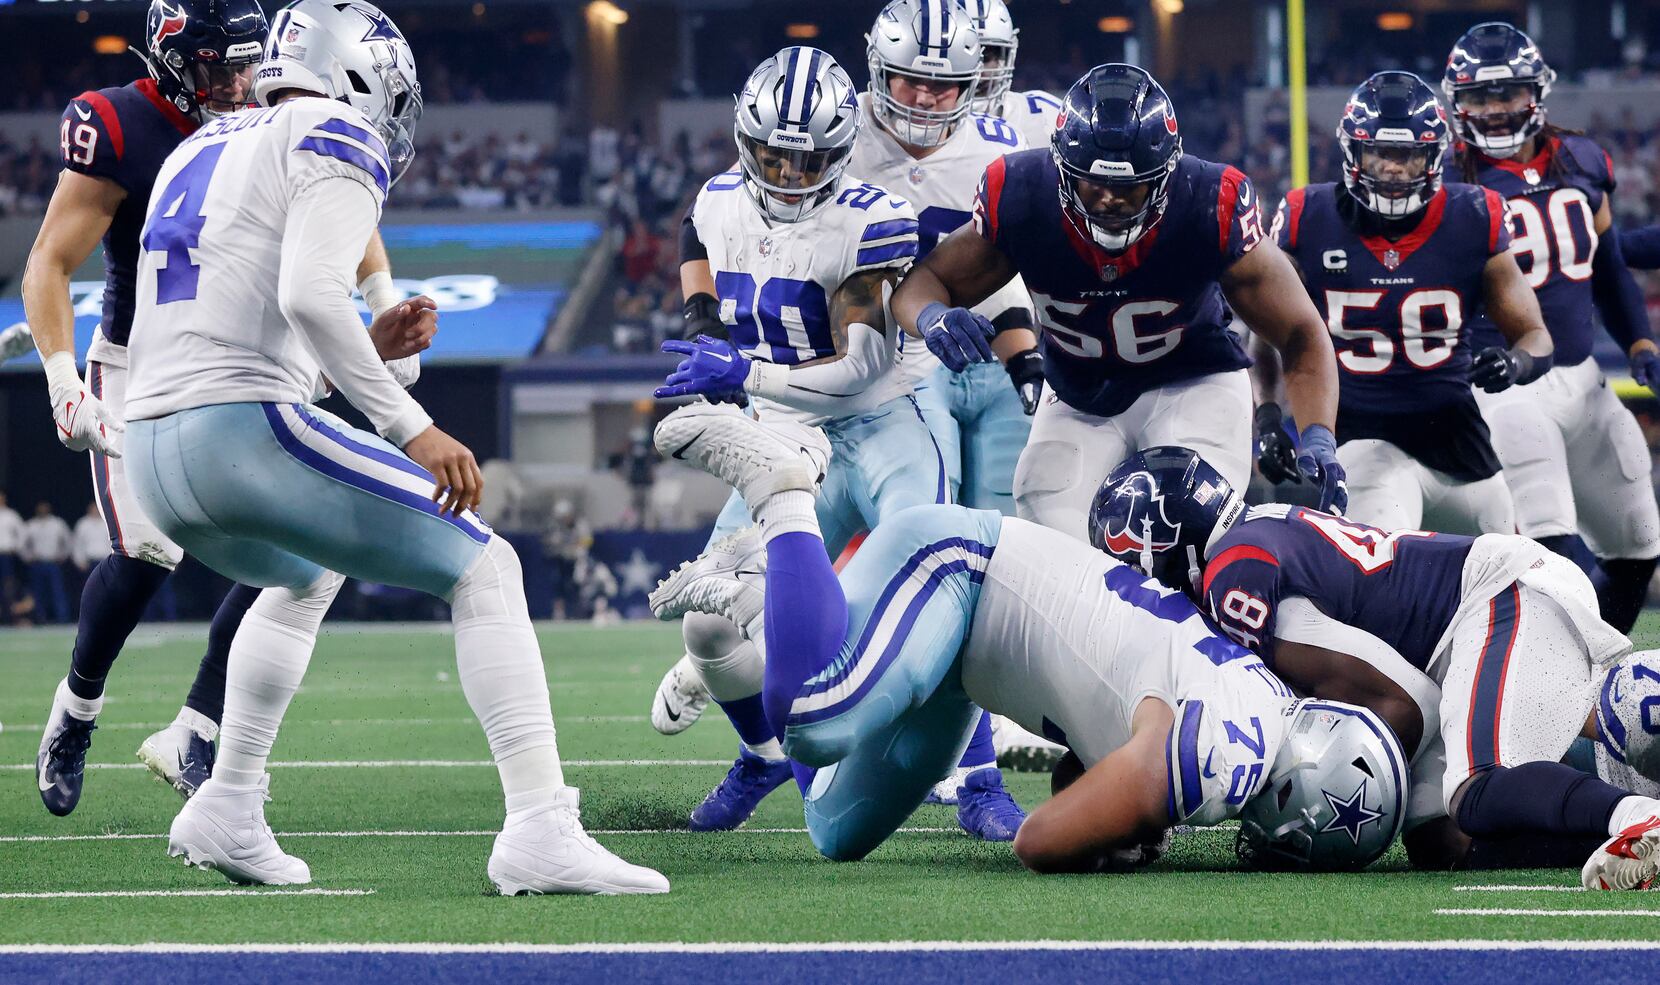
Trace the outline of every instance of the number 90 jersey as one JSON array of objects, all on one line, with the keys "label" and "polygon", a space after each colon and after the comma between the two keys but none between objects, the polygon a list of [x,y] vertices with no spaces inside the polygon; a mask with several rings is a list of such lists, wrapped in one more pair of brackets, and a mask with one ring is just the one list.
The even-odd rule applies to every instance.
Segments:
[{"label": "number 90 jersey", "polygon": [[[1501,194],[1508,202],[1512,239],[1511,248],[1529,286],[1534,289],[1555,346],[1554,366],[1577,366],[1590,356],[1595,340],[1595,313],[1591,283],[1593,261],[1599,242],[1594,218],[1616,185],[1610,156],[1591,139],[1569,133],[1542,138],[1536,156],[1528,161],[1491,159],[1466,145],[1463,153],[1475,155],[1476,182]],[[1474,327],[1473,344],[1478,348],[1505,344],[1495,326],[1483,317]]]},{"label": "number 90 jersey", "polygon": [[[786,366],[837,355],[836,327],[831,324],[830,302],[848,277],[872,270],[906,270],[917,255],[917,220],[909,202],[876,185],[843,175],[835,199],[806,219],[792,223],[769,222],[756,207],[736,168],[708,180],[694,202],[688,219],[713,273],[721,317],[735,345],[754,358]],[[863,413],[911,390],[898,368],[890,368],[881,380],[847,399],[846,416]],[[774,413],[815,423],[824,419],[764,399],[756,405]],[[888,328],[890,345],[899,329]]]},{"label": "number 90 jersey", "polygon": [[[290,326],[278,303],[291,202],[320,182],[343,179],[365,189],[361,204],[377,223],[390,182],[386,147],[365,115],[343,102],[304,96],[267,108],[244,110],[207,123],[171,153],[158,174],[143,229],[126,407],[129,419],[146,419],[204,405],[237,402],[311,402],[321,370],[308,343]],[[318,284],[315,289],[352,292],[356,261],[335,284]]]},{"label": "number 90 jersey", "polygon": [[1284,598],[1304,597],[1330,619],[1366,631],[1387,643],[1418,669],[1427,670],[1437,644],[1463,601],[1463,572],[1474,538],[1413,530],[1385,531],[1306,508],[1272,504],[1250,509],[1238,523],[1211,546],[1203,575],[1203,598],[1214,619],[1234,640],[1262,655],[1272,668],[1278,609]]},{"label": "number 90 jersey", "polygon": [[972,701],[1066,746],[1089,767],[1129,742],[1134,714],[1144,698],[1159,698],[1173,709],[1176,719],[1166,753],[1172,823],[1214,823],[1230,817],[1259,790],[1284,738],[1284,711],[1293,703],[1291,692],[1257,656],[1217,634],[1185,595],[1161,586],[1066,534],[1013,518],[1004,518],[992,557],[986,567],[967,640],[962,649],[962,685]]}]

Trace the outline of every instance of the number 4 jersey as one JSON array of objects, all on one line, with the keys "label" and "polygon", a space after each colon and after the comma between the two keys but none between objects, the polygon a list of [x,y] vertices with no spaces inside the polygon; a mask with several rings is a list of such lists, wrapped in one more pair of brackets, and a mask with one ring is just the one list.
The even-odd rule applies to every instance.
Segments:
[{"label": "number 4 jersey", "polygon": [[[325,240],[334,235],[344,248],[348,236],[372,232],[390,184],[385,145],[363,113],[344,103],[312,96],[221,117],[202,127],[169,156],[158,175],[143,233],[127,409],[129,419],[153,418],[189,408],[235,402],[307,403],[313,399],[321,369],[312,344],[288,322],[279,304],[279,284],[297,235]],[[362,206],[362,214],[342,215],[339,228],[294,230],[289,221],[291,206],[315,186],[331,181],[351,182],[329,187],[330,193],[362,189],[346,204]],[[360,251],[335,282],[314,284],[319,293],[339,289],[349,300]]]},{"label": "number 4 jersey", "polygon": [[106,272],[101,323],[88,356],[89,360],[124,367],[127,361],[125,350],[133,318],[140,235],[153,185],[166,157],[198,124],[160,96],[154,80],[146,79],[123,86],[85,92],[71,101],[62,116],[58,133],[62,169],[114,182],[127,194],[118,207],[102,240]]}]

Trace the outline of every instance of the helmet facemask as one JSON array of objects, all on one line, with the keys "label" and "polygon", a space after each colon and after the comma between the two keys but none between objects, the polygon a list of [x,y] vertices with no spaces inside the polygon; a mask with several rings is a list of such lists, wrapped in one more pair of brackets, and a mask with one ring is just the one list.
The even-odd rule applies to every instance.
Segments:
[{"label": "helmet facemask", "polygon": [[1461,136],[1490,157],[1503,160],[1514,157],[1524,145],[1543,129],[1546,119],[1544,103],[1555,73],[1547,69],[1544,77],[1524,80],[1496,80],[1487,83],[1459,86],[1444,86]]},{"label": "helmet facemask", "polygon": [[771,220],[788,223],[799,222],[818,212],[832,199],[851,155],[851,145],[820,150],[803,149],[798,146],[778,146],[782,143],[798,144],[805,135],[776,133],[767,141],[757,140],[735,125],[735,138],[739,151],[739,161],[745,184],[757,208]]},{"label": "helmet facemask", "polygon": [[1412,215],[1423,209],[1441,188],[1446,141],[1365,140],[1354,137],[1340,129],[1338,134],[1345,161],[1345,184],[1362,206],[1383,218],[1396,219]]},{"label": "helmet facemask", "polygon": [[188,87],[194,94],[197,111],[204,122],[245,109],[251,102],[253,74],[261,58],[256,57],[218,64],[200,62],[185,68],[190,81]]},{"label": "helmet facemask", "polygon": [[980,74],[972,103],[972,112],[983,115],[999,115],[1003,99],[1012,87],[1018,43],[1005,44],[986,40],[982,37]]},{"label": "helmet facemask", "polygon": [[[978,80],[978,70],[968,73],[904,71],[890,70],[872,51],[870,64],[871,78],[870,88],[875,116],[883,126],[900,142],[913,147],[930,148],[944,143],[971,111],[973,102],[972,94]],[[925,109],[904,104],[894,95],[891,79],[946,82],[956,90],[954,102],[949,109]]]},{"label": "helmet facemask", "polygon": [[[1119,176],[1084,173],[1068,165],[1057,152],[1053,155],[1060,173],[1059,191],[1064,214],[1075,230],[1109,253],[1123,253],[1158,223],[1167,206],[1169,181],[1180,159],[1179,145],[1177,151],[1159,171],[1140,175],[1129,173]],[[1097,167],[1112,168],[1115,162],[1097,161]],[[1129,172],[1131,166],[1122,163],[1124,171]],[[1135,199],[1144,193],[1144,197],[1137,204]],[[1112,192],[1110,199],[1102,193]]]}]

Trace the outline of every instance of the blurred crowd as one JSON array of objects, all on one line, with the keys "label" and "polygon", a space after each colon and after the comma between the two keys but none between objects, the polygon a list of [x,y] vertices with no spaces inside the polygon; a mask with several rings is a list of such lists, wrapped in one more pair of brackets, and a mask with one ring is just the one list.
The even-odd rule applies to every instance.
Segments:
[{"label": "blurred crowd", "polygon": [[[5,494],[0,492],[0,624],[23,625],[71,623],[78,615],[80,591],[91,569],[111,551],[109,534],[94,502],[88,504],[86,511],[72,524],[54,512],[49,502],[38,502],[26,518],[10,505]],[[172,595],[157,599],[162,610],[172,607]]]}]

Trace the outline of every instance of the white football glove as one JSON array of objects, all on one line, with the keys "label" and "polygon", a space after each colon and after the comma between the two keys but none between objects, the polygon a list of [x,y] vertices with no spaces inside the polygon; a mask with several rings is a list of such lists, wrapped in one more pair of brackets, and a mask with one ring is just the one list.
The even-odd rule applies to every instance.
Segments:
[{"label": "white football glove", "polygon": [[34,349],[34,343],[32,333],[26,322],[19,322],[0,331],[0,364],[23,355]]},{"label": "white football glove", "polygon": [[54,354],[45,362],[56,430],[60,442],[73,451],[92,451],[113,458],[121,458],[121,439],[124,432],[124,422],[89,391],[76,370],[72,354],[59,352]]}]

